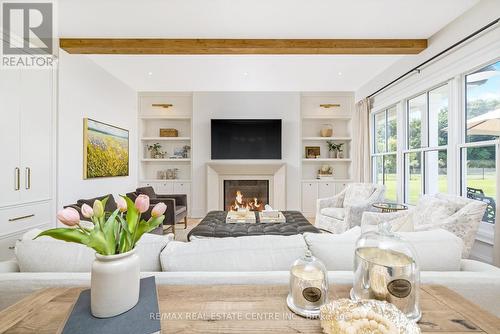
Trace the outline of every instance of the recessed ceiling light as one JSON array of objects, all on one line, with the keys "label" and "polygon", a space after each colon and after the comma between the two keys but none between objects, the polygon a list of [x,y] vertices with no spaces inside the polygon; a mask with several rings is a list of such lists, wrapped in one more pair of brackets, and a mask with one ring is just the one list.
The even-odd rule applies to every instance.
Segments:
[{"label": "recessed ceiling light", "polygon": [[244,72],[243,75],[244,76],[248,76],[248,72]]},{"label": "recessed ceiling light", "polygon": [[338,72],[338,76],[342,76],[342,72]]},{"label": "recessed ceiling light", "polygon": [[153,72],[148,72],[148,76],[152,76],[153,74]]}]

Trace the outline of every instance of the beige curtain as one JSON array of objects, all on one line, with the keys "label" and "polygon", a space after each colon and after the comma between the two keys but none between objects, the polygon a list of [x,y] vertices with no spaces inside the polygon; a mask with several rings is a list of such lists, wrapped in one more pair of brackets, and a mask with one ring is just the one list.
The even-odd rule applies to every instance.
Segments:
[{"label": "beige curtain", "polygon": [[353,135],[353,143],[356,147],[353,147],[353,180],[360,182],[371,182],[370,144],[370,135],[369,120],[370,104],[368,99],[364,99],[356,103],[354,114],[352,119]]}]

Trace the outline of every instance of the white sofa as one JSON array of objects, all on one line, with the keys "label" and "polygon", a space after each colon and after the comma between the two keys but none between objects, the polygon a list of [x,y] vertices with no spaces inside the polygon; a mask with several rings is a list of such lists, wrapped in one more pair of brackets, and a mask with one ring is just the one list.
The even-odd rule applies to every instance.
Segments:
[{"label": "white sofa", "polygon": [[[171,236],[145,235],[138,245],[138,251],[144,276],[155,275],[158,284],[172,285],[187,284],[201,285],[242,284],[288,284],[289,276],[288,269],[295,259],[302,255],[307,248],[324,262],[329,272],[330,282],[334,284],[351,284],[355,242],[360,234],[360,226],[337,235],[307,233],[303,235],[285,236],[259,236],[213,239],[198,239],[188,243],[173,241]],[[90,266],[93,260],[93,252],[83,246],[45,238],[31,239],[38,231],[32,231],[16,244],[16,260],[0,263],[0,310],[41,288],[64,286],[90,286]],[[425,284],[442,284],[454,290],[493,313],[500,315],[500,269],[480,262],[461,259],[462,240],[446,230],[402,233],[416,248],[421,270],[421,281]]]}]

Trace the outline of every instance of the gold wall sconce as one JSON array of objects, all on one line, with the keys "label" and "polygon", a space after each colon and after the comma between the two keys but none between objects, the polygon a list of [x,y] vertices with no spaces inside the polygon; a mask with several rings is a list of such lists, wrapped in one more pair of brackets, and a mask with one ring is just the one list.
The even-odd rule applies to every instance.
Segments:
[{"label": "gold wall sconce", "polygon": [[152,104],[152,107],[156,107],[163,108],[167,109],[173,107],[173,104],[165,104],[161,103],[159,104]]},{"label": "gold wall sconce", "polygon": [[320,104],[320,107],[323,108],[327,108],[340,107],[340,104]]}]

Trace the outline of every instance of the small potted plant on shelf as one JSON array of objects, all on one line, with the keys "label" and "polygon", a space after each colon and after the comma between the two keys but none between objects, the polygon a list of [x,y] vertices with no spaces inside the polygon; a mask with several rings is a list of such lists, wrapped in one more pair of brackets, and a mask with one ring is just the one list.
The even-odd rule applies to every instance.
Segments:
[{"label": "small potted plant on shelf", "polygon": [[162,152],[161,151],[161,146],[159,143],[155,143],[155,144],[147,146],[148,150],[150,153],[151,158],[155,159],[159,159],[163,157],[164,156]]},{"label": "small potted plant on shelf", "polygon": [[134,203],[129,197],[121,196],[117,201],[117,209],[113,212],[105,212],[104,208],[108,199],[94,201],[93,208],[86,204],[81,207],[81,214],[93,222],[84,227],[80,222],[80,214],[76,209],[69,207],[58,212],[57,217],[60,222],[71,228],[56,228],[47,230],[41,233],[36,237],[47,236],[64,241],[77,243],[85,245],[96,251],[96,258],[92,266],[91,279],[91,312],[95,317],[102,318],[112,317],[128,311],[136,305],[139,299],[140,279],[140,265],[135,246],[143,234],[151,231],[163,223],[166,206],[163,202],[156,204],[151,211],[151,217],[146,221],[140,216],[150,209],[149,197],[145,195],[139,195]]},{"label": "small potted plant on shelf", "polygon": [[338,158],[343,158],[343,152],[342,148],[344,144],[345,143],[338,143],[338,144],[333,141],[327,141],[327,144],[329,152],[329,158],[333,159]]}]

